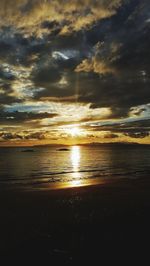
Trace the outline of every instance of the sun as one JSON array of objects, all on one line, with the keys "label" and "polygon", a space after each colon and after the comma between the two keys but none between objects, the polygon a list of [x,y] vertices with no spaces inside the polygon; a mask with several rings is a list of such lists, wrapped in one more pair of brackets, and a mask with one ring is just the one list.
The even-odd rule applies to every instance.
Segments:
[{"label": "sun", "polygon": [[81,135],[81,129],[79,127],[75,126],[73,127],[71,127],[67,129],[67,133],[73,137],[76,137]]},{"label": "sun", "polygon": [[74,137],[80,135],[80,129],[77,127],[73,127],[75,128],[71,128],[70,131],[71,136]]}]

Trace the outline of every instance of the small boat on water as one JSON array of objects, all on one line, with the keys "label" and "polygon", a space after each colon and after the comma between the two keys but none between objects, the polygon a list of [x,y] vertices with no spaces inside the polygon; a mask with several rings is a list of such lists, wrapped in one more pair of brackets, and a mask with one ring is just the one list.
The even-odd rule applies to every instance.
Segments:
[{"label": "small boat on water", "polygon": [[34,152],[34,150],[32,149],[26,149],[22,150],[22,152]]},{"label": "small boat on water", "polygon": [[57,151],[69,151],[69,149],[67,148],[61,148],[57,149]]}]

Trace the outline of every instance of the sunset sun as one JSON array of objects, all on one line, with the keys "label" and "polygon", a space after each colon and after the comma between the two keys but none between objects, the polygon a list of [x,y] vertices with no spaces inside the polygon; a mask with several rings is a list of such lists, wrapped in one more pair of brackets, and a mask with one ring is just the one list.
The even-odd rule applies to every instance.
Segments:
[{"label": "sunset sun", "polygon": [[81,130],[78,126],[74,126],[69,128],[65,131],[69,134],[67,135],[70,135],[72,137],[77,137],[81,135],[82,134]]}]

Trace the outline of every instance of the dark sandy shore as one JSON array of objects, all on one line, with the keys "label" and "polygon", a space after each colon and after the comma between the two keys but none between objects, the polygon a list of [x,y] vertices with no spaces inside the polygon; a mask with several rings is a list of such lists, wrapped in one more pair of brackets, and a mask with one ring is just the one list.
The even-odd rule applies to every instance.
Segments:
[{"label": "dark sandy shore", "polygon": [[[110,265],[109,260],[113,266],[117,263],[121,265],[134,265],[138,262],[142,265],[148,265],[150,238],[150,179],[138,179],[136,180],[124,180],[109,182],[106,184],[57,190],[27,191],[0,191],[0,261],[21,263],[25,262],[29,265],[39,262],[43,265],[84,265],[88,263],[92,265]],[[143,263],[145,259],[148,264]]]}]

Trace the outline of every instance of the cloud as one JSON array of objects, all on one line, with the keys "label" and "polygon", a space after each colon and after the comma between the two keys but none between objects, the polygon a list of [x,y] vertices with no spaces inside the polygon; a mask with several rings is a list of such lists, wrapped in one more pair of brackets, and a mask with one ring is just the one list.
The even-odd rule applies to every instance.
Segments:
[{"label": "cloud", "polygon": [[105,62],[101,62],[94,57],[91,59],[84,59],[81,64],[78,65],[75,70],[77,72],[92,72],[101,74],[114,73],[114,70],[107,66]]},{"label": "cloud", "polygon": [[25,135],[24,136],[23,138],[27,140],[35,140],[33,139],[38,140],[42,140],[46,139],[46,134],[43,132],[32,132],[34,133],[30,133]]},{"label": "cloud", "polygon": [[8,132],[3,132],[1,133],[0,134],[0,141],[3,140],[5,141],[10,140],[21,140],[24,138],[19,134]]},{"label": "cloud", "polygon": [[0,141],[4,141],[11,140],[11,141],[18,140],[42,140],[46,139],[46,132],[39,132],[41,131],[33,132],[21,132],[17,133],[6,131],[0,133]]},{"label": "cloud", "polygon": [[91,58],[85,59],[76,67],[75,71],[78,72],[92,72],[100,74],[108,74],[110,73],[115,75],[116,74],[116,70],[114,66],[112,65],[112,61],[117,57],[117,53],[120,46],[118,43],[110,43],[98,42],[94,47],[94,54]]},{"label": "cloud", "polygon": [[112,133],[106,133],[106,135],[105,133],[103,137],[106,139],[114,139],[120,137],[116,134]]},{"label": "cloud", "polygon": [[135,138],[142,138],[147,137],[149,136],[150,128],[150,119],[140,119],[136,121],[129,121],[119,122],[113,121],[115,122],[110,121],[106,123],[106,122],[97,123],[93,123],[93,125],[89,128],[94,132],[107,132],[107,134],[117,134]]},{"label": "cloud", "polygon": [[[67,97],[72,97],[76,92],[78,101],[84,103],[91,103],[91,108],[101,107],[110,107],[112,110],[112,118],[123,117],[128,116],[132,107],[148,103],[150,97],[149,84],[150,86],[149,69],[149,63],[148,63],[150,56],[148,47],[150,43],[147,24],[145,24],[145,20],[140,18],[140,10],[136,15],[135,19],[141,22],[142,27],[139,27],[139,22],[137,23],[138,27],[135,28],[134,18],[138,3],[135,5],[131,4],[128,6],[124,6],[126,11],[123,17],[121,11],[111,18],[102,21],[96,26],[84,33],[84,37],[80,38],[81,43],[86,42],[88,48],[90,52],[83,55],[80,48],[79,56],[74,59],[76,60],[60,60],[47,65],[45,70],[39,66],[37,74],[33,72],[33,79],[36,85],[44,86],[47,88],[45,92],[38,95],[44,99],[58,96],[60,101],[66,101]],[[59,83],[65,73],[66,81],[68,81],[61,91]],[[94,46],[91,46],[91,39],[95,39]],[[45,75],[39,74],[43,72],[47,73],[46,79]],[[74,43],[78,44],[79,40],[77,38]],[[128,19],[132,14],[132,22]],[[45,79],[45,83],[41,83],[43,77]],[[136,38],[133,38],[134,34],[136,34]],[[50,79],[54,76],[55,80]],[[145,30],[143,33],[143,26]],[[49,78],[46,83],[47,77]],[[74,69],[75,73],[72,72]]]},{"label": "cloud", "polygon": [[57,116],[57,114],[53,113],[46,113],[48,112],[41,113],[25,112],[17,112],[19,111],[11,112],[6,112],[2,110],[0,113],[0,122],[3,123],[20,123],[18,122],[22,123],[34,120],[41,120],[47,118],[52,118]]},{"label": "cloud", "polygon": [[123,134],[126,136],[129,136],[131,138],[144,138],[150,136],[150,132],[145,132],[141,131],[143,132],[132,132]]},{"label": "cloud", "polygon": [[[0,14],[1,18],[0,27],[0,121],[1,125],[34,125],[36,129],[43,125],[57,125],[78,122],[82,124],[100,122],[112,122],[112,125],[99,128],[111,134],[124,134],[125,137],[140,136],[140,132],[148,132],[146,119],[150,114],[149,102],[150,96],[150,72],[149,67],[150,57],[149,16],[150,8],[148,0],[138,1],[131,0],[127,1],[121,0],[76,0],[72,1],[28,0],[0,0]],[[129,123],[128,118],[143,120],[142,124]],[[50,105],[56,106],[51,115]],[[126,124],[115,124],[121,120]],[[59,102],[61,108],[56,110]],[[103,109],[108,110],[102,115]],[[79,106],[83,107],[82,112]]]},{"label": "cloud", "polygon": [[[59,23],[63,25],[61,30],[62,34],[67,33],[73,30],[77,31],[89,26],[98,20],[111,16],[115,14],[117,9],[120,5],[122,1],[120,0],[107,0],[105,1],[101,0],[97,1],[87,0],[78,1],[80,0],[69,1],[71,2],[63,1],[63,5],[61,0],[52,1],[48,0],[44,1],[40,0],[16,0],[12,2],[11,0],[1,0],[0,7],[0,15],[3,19],[1,22],[1,26],[7,26],[12,25],[12,26],[20,29],[24,32],[29,34],[36,33],[40,34],[43,29],[51,30],[51,28],[55,27],[55,24]],[[43,27],[43,22],[47,20],[47,27]],[[53,18],[55,19],[56,23],[53,23]],[[39,29],[40,25],[42,26],[40,31]],[[48,24],[48,22],[52,23],[54,24]]]}]

